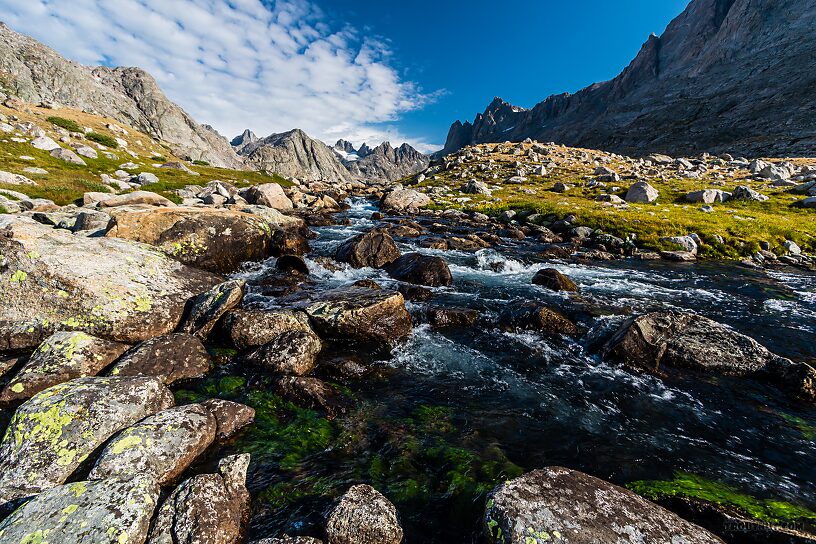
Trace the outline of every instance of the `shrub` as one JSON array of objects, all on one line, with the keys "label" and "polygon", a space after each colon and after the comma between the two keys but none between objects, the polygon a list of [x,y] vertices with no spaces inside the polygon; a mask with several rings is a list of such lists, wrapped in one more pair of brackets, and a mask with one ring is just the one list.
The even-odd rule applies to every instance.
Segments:
[{"label": "shrub", "polygon": [[158,162],[166,162],[167,160],[166,158],[160,155],[156,155],[151,157],[151,160]]},{"label": "shrub", "polygon": [[75,121],[55,116],[51,116],[47,118],[47,121],[57,126],[65,129],[71,132],[77,132],[81,133],[83,130]]},{"label": "shrub", "polygon": [[118,148],[118,143],[113,137],[95,132],[89,132],[86,136],[87,139],[101,144],[105,146],[113,149]]},{"label": "shrub", "polygon": [[202,166],[209,166],[209,162],[201,160],[193,160],[192,163],[193,165]]}]

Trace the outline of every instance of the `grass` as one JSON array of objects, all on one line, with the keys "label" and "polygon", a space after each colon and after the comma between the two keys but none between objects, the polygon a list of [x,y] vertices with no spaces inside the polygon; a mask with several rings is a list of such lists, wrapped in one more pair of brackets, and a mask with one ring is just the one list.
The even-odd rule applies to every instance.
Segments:
[{"label": "grass", "polygon": [[771,524],[783,524],[799,521],[816,522],[816,512],[785,501],[755,498],[725,484],[709,480],[693,474],[678,472],[672,481],[638,481],[630,483],[627,487],[633,491],[651,500],[657,500],[669,498],[677,498],[699,500],[727,510],[734,510],[751,519]]},{"label": "grass", "polygon": [[119,145],[115,138],[107,135],[92,131],[86,134],[86,138],[91,141],[99,143],[109,148],[113,149],[117,149]]},{"label": "grass", "polygon": [[65,129],[71,132],[75,132],[79,133],[84,132],[82,128],[77,122],[73,120],[55,116],[49,116],[46,120],[51,123],[57,126]]}]

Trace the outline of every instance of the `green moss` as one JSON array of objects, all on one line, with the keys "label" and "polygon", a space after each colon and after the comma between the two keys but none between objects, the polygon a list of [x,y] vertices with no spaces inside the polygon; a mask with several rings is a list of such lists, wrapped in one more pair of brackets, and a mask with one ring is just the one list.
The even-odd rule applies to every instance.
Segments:
[{"label": "green moss", "polygon": [[806,440],[816,441],[816,426],[802,418],[788,414],[780,413],[780,416],[792,427],[799,431]]},{"label": "green moss", "polygon": [[72,120],[56,116],[49,116],[46,120],[51,123],[57,126],[65,129],[71,132],[79,133],[83,133],[83,129],[79,124]]},{"label": "green moss", "polygon": [[246,379],[239,376],[225,376],[218,382],[218,392],[229,395],[237,392],[246,386]]},{"label": "green moss", "polygon": [[709,480],[693,474],[678,472],[672,481],[638,481],[628,484],[628,488],[649,499],[656,500],[675,497],[702,501],[727,509],[733,509],[752,519],[773,524],[788,523],[799,520],[816,521],[816,512],[788,502],[769,499],[762,499],[750,496],[729,485]]},{"label": "green moss", "polygon": [[112,149],[116,149],[119,147],[118,143],[115,138],[108,135],[103,134],[96,132],[90,132],[86,134],[86,138],[91,141],[102,144],[107,147]]}]

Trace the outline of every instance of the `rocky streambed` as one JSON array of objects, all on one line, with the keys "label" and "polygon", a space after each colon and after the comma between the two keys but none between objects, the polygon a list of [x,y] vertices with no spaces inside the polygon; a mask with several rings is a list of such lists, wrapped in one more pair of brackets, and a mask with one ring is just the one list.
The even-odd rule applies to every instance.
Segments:
[{"label": "rocky streambed", "polygon": [[6,432],[0,448],[0,494],[7,517],[0,524],[0,542],[239,542],[288,536],[314,537],[330,543],[467,542],[806,542],[816,520],[814,370],[816,323],[816,277],[799,269],[754,270],[730,264],[576,258],[513,227],[466,224],[447,214],[382,217],[375,201],[358,198],[343,213],[305,217],[311,228],[276,212],[134,209],[115,213],[106,238],[83,237],[7,215],[2,221],[4,389]]}]

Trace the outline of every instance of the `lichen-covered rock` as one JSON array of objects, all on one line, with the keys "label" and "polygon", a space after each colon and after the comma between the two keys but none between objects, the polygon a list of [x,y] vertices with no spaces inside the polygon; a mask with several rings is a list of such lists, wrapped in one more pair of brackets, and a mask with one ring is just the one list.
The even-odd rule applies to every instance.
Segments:
[{"label": "lichen-covered rock", "polygon": [[532,283],[554,291],[563,291],[574,292],[578,291],[578,286],[569,278],[555,269],[542,269],[537,272],[532,279]]},{"label": "lichen-covered rock", "polygon": [[149,191],[140,191],[142,190],[118,195],[107,198],[99,203],[100,207],[105,208],[113,208],[129,206],[142,205],[169,207],[174,206],[174,203],[168,199],[156,193]]},{"label": "lichen-covered rock", "polygon": [[143,543],[147,535],[151,518],[158,500],[159,488],[154,479],[144,476],[137,476],[126,479],[110,479],[99,481],[82,481],[59,486],[45,491],[24,504],[0,524],[0,542],[20,544],[104,544]]},{"label": "lichen-covered rock", "polygon": [[450,270],[445,260],[440,257],[420,254],[421,253],[410,253],[401,256],[385,268],[390,276],[398,280],[414,284],[429,286],[450,286],[453,281]]},{"label": "lichen-covered rock", "polygon": [[170,494],[158,511],[148,539],[147,544],[174,544],[182,542],[186,544],[235,544],[240,541],[242,526],[248,519],[250,497],[245,485],[246,473],[250,458],[248,454],[226,457],[219,464],[219,474],[208,474],[198,475],[186,480]]},{"label": "lichen-covered rock", "polygon": [[359,234],[343,242],[338,248],[335,255],[336,260],[350,264],[353,268],[361,268],[366,267],[379,268],[391,263],[400,257],[401,253],[390,234],[382,229],[376,229]]},{"label": "lichen-covered rock", "polygon": [[253,422],[255,417],[255,410],[251,407],[238,403],[221,399],[208,399],[201,404],[215,417],[216,423],[216,439],[219,441],[226,441],[233,437],[239,430]]},{"label": "lichen-covered rock", "polygon": [[192,300],[189,312],[180,327],[181,331],[193,334],[203,340],[206,339],[218,321],[225,313],[239,305],[244,295],[246,282],[242,280],[230,280],[215,287]]},{"label": "lichen-covered rock", "polygon": [[322,348],[322,344],[318,336],[312,332],[297,330],[285,332],[262,346],[256,348],[243,357],[244,362],[251,365],[260,367],[275,373],[297,375],[301,376],[307,374],[313,370],[317,356]]},{"label": "lichen-covered rock", "polygon": [[386,193],[381,200],[381,207],[383,211],[390,212],[416,211],[427,206],[431,203],[431,198],[427,195],[411,189],[400,188]]},{"label": "lichen-covered rock", "polygon": [[253,541],[249,544],[323,544],[323,541],[310,537],[295,537],[286,536],[278,538],[269,538]]},{"label": "lichen-covered rock", "polygon": [[110,376],[153,376],[161,378],[165,384],[169,385],[181,380],[201,377],[209,371],[210,365],[210,357],[206,349],[200,340],[194,336],[184,333],[176,333],[162,336],[145,341],[134,347],[123,355],[109,372]]},{"label": "lichen-covered rock", "polygon": [[46,339],[34,352],[19,372],[7,385],[0,394],[0,402],[8,402],[28,398],[47,388],[76,378],[95,376],[130,347],[126,344],[109,341],[94,337],[80,331],[55,333]]},{"label": "lichen-covered rock", "polygon": [[329,514],[326,529],[327,540],[328,544],[400,544],[403,539],[403,532],[398,520],[396,508],[389,500],[369,485],[355,485],[344,494],[340,501]]},{"label": "lichen-covered rock", "polygon": [[276,183],[267,183],[250,187],[244,195],[246,199],[250,203],[280,210],[289,210],[293,209],[293,203],[286,195],[280,185]]},{"label": "lichen-covered rock", "polygon": [[629,491],[580,472],[558,467],[548,467],[527,474],[498,486],[488,497],[485,518],[485,531],[489,542],[507,544],[548,544],[555,542],[578,544],[614,543],[619,544],[663,543],[668,544],[721,544],[721,540],[703,529]]},{"label": "lichen-covered rock", "polygon": [[5,258],[6,265],[0,272],[0,350],[17,350],[35,347],[56,330],[80,330],[98,337],[125,343],[134,343],[173,331],[181,319],[187,299],[219,283],[219,279],[211,274],[184,266],[149,247],[125,240],[74,236],[68,231],[52,229],[25,217],[0,214],[0,252]]},{"label": "lichen-covered rock", "polygon": [[12,418],[0,446],[0,503],[27,496],[64,483],[87,457],[115,433],[144,418],[172,405],[173,401],[172,393],[156,378],[138,377],[124,378],[90,377],[77,379],[43,390],[19,407]]},{"label": "lichen-covered rock", "polygon": [[299,331],[310,332],[311,328],[306,313],[302,311],[282,310],[236,310],[229,313],[223,320],[223,327],[225,332],[231,339],[237,348],[242,349],[267,344],[284,333],[292,331]]},{"label": "lichen-covered rock", "polygon": [[261,217],[230,210],[211,208],[173,207],[161,207],[148,210],[126,212],[114,214],[106,236],[124,238],[154,245],[173,258],[183,263],[210,271],[223,273],[235,271],[243,262],[263,260],[271,255],[272,241],[272,229]]},{"label": "lichen-covered rock", "polygon": [[192,404],[167,409],[157,413],[121,431],[106,445],[89,475],[89,480],[97,480],[115,477],[123,478],[138,475],[147,475],[155,479],[161,485],[166,485],[176,480],[187,467],[208,448],[215,438],[217,422],[214,416],[204,405]]}]

